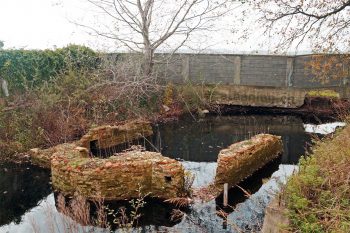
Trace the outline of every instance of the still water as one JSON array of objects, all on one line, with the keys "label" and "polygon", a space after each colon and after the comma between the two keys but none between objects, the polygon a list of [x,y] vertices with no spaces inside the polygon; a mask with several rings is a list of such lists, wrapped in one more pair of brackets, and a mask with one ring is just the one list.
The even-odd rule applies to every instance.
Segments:
[{"label": "still water", "polygon": [[[229,197],[230,208],[224,208],[229,217],[226,223],[216,212],[222,209],[222,196],[207,203],[194,203],[181,221],[174,222],[170,221],[171,208],[161,203],[149,202],[144,209],[144,215],[135,231],[150,232],[158,231],[163,232],[228,232],[243,231],[250,232],[258,229],[262,224],[264,209],[278,188],[278,184],[282,182],[297,169],[295,165],[311,141],[311,134],[306,132],[304,122],[299,117],[291,116],[255,115],[208,116],[202,119],[193,120],[190,116],[185,116],[177,121],[155,125],[152,143],[155,147],[160,148],[163,155],[180,160],[186,169],[195,174],[194,187],[204,186],[214,180],[217,156],[220,150],[235,142],[247,139],[258,133],[268,133],[282,136],[284,147],[284,152],[282,156],[261,169],[239,185],[251,194],[248,198],[242,190],[236,187],[230,190]],[[62,219],[67,218],[57,211],[55,205],[55,196],[52,192],[50,182],[50,172],[33,166],[13,165],[0,165],[0,232],[35,232],[55,232],[65,232]],[[55,218],[55,226],[48,228],[48,218]],[[89,228],[93,232],[103,232],[103,229]]]}]

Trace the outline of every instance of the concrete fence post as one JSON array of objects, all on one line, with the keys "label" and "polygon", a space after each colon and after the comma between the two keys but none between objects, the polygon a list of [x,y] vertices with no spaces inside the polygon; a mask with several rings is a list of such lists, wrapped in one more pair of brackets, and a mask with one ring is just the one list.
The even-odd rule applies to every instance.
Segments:
[{"label": "concrete fence post", "polygon": [[188,80],[189,82],[190,76],[189,78],[190,74],[190,55],[183,55],[182,64],[182,72],[181,70],[182,74],[181,73],[183,80],[183,81],[185,84]]},{"label": "concrete fence post", "polygon": [[240,85],[241,83],[241,57],[239,56],[235,56],[233,60],[234,66],[234,75],[233,80],[234,78],[234,84],[236,85]]},{"label": "concrete fence post", "polygon": [[294,57],[288,57],[287,59],[286,76],[286,87],[292,87],[293,85],[293,81],[294,65],[294,59],[295,61]]}]

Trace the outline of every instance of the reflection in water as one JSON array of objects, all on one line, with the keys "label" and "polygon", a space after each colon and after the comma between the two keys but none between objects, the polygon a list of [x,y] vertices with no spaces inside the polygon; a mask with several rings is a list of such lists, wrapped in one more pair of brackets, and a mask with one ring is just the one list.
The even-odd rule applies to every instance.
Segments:
[{"label": "reflection in water", "polygon": [[228,217],[228,221],[235,224],[230,226],[234,229],[238,228],[243,229],[247,232],[257,232],[262,224],[262,220],[264,216],[264,211],[266,207],[269,203],[274,195],[276,193],[280,190],[280,186],[286,183],[288,177],[297,171],[297,166],[293,165],[280,165],[278,170],[272,174],[271,179],[266,183],[261,186],[259,190],[255,193],[248,199],[243,202],[238,204],[233,212]]},{"label": "reflection in water", "polygon": [[[154,135],[153,142],[161,141],[163,146],[161,151],[163,155],[182,160],[185,168],[191,171],[195,176],[194,187],[203,186],[213,181],[215,176],[217,156],[220,150],[227,147],[233,143],[248,139],[257,134],[262,133],[268,133],[282,136],[284,147],[284,152],[281,159],[281,164],[297,164],[299,157],[305,153],[305,149],[311,141],[311,137],[305,132],[302,120],[294,116],[280,116],[254,115],[246,116],[239,115],[235,116],[212,116],[195,122],[190,118],[186,118],[179,121],[158,125],[154,130],[159,132]],[[277,168],[269,167],[265,169],[270,171],[269,177]]]},{"label": "reflection in water", "polygon": [[[234,211],[236,205],[242,202],[247,199],[247,195],[245,192],[252,194],[256,193],[267,179],[270,178],[273,173],[278,170],[281,160],[282,159],[278,158],[271,162],[259,170],[239,184],[239,187],[234,187],[229,190],[228,195],[228,203],[229,207],[225,208],[223,206],[223,195],[218,196],[216,199],[217,210],[225,210],[226,213],[230,213]],[[242,189],[245,191],[243,193]]]},{"label": "reflection in water", "polygon": [[[282,136],[284,144],[284,154],[278,159],[267,165],[239,185],[254,195],[266,200],[272,196],[265,192],[261,192],[263,186],[267,190],[272,187],[263,185],[263,180],[270,177],[278,168],[279,164],[296,164],[300,157],[305,151],[305,147],[310,141],[310,136],[305,133],[302,120],[298,117],[288,116],[251,115],[246,116],[241,115],[237,116],[212,116],[196,121],[191,118],[185,117],[176,122],[172,122],[155,126],[155,133],[152,139],[153,145],[162,145],[161,151],[163,155],[181,160],[185,167],[196,175],[194,187],[203,186],[213,181],[215,175],[217,156],[220,150],[236,142],[247,139],[258,133],[269,133]],[[2,225],[12,222],[10,225],[14,227],[15,223],[19,223],[24,213],[31,214],[28,210],[37,210],[34,217],[42,220],[39,220],[45,230],[45,223],[41,223],[45,214],[39,207],[32,209],[42,199],[50,193],[49,178],[49,173],[38,168],[22,169],[13,169],[8,166],[0,168],[0,232],[17,232],[11,228]],[[171,208],[164,206],[148,205],[144,212],[145,216],[141,228],[144,232],[161,231],[192,232],[223,232],[232,231],[228,225],[228,230],[223,229],[223,220],[215,213],[222,208],[222,196],[207,203],[195,203],[191,210],[181,222],[176,225],[167,221]],[[253,198],[247,199],[243,192],[238,188],[232,188],[229,195],[229,203],[233,208],[225,210],[230,213],[229,218],[243,228],[254,221],[249,217],[239,220],[238,215],[248,216],[255,212],[263,213],[264,206],[244,205]],[[21,222],[18,226],[25,232],[31,232],[32,229],[25,228],[28,218],[23,217]],[[56,210],[54,201],[46,203]]]},{"label": "reflection in water", "polygon": [[10,164],[5,165],[0,165],[0,226],[10,223],[10,222],[19,223],[23,214],[28,210],[38,205],[38,202],[45,197],[51,192],[51,187],[49,183],[50,179],[50,175],[49,171],[37,168],[38,167]]},{"label": "reflection in water", "polygon": [[191,171],[195,178],[192,187],[195,188],[202,187],[206,186],[214,181],[216,172],[217,164],[216,162],[200,162],[182,161],[182,163],[184,167],[187,171]]},{"label": "reflection in water", "polygon": [[347,124],[343,122],[334,122],[332,123],[327,123],[319,125],[311,124],[304,124],[305,131],[309,133],[315,133],[325,135],[335,132],[337,128],[343,127]]},{"label": "reflection in water", "polygon": [[[143,202],[142,207],[143,205],[142,211],[136,210],[138,207],[137,203],[133,203],[132,201],[107,201],[102,204],[109,209],[107,211],[101,207],[101,203],[96,202],[88,201],[88,208],[83,211],[76,213],[78,217],[85,216],[89,219],[83,218],[84,221],[93,223],[97,221],[98,217],[96,214],[100,211],[105,211],[107,214],[110,210],[114,213],[107,216],[107,221],[113,228],[118,227],[113,222],[117,220],[121,220],[125,217],[130,218],[135,210],[139,214],[143,215],[136,219],[137,221],[137,226],[142,226],[155,225],[160,226],[171,227],[180,222],[178,220],[171,222],[171,215],[173,210],[178,209],[178,207],[170,203],[161,201],[156,199],[146,197],[138,199],[137,201]],[[59,212],[64,213],[71,212],[75,213],[74,206],[85,206],[85,199],[79,201],[78,197],[78,204],[71,205],[72,198],[66,198],[55,191],[54,195],[56,208]],[[188,211],[188,208],[181,208],[182,211]],[[74,215],[71,215],[73,219],[79,222],[79,219],[75,219]],[[121,214],[121,210],[125,210],[125,214]],[[59,195],[61,198],[60,200]]]},{"label": "reflection in water", "polygon": [[[282,136],[284,144],[284,153],[282,159],[282,163],[289,164],[296,164],[300,156],[304,153],[306,142],[310,142],[310,136],[305,133],[302,120],[294,116],[275,116],[259,115],[245,116],[239,115],[237,116],[214,116],[205,118],[196,122],[187,118],[179,121],[159,125],[155,130],[158,130],[163,147],[161,153],[166,156],[187,161],[204,162],[216,162],[219,151],[235,142],[246,140],[259,133],[268,133]],[[155,137],[154,141],[160,140]]]}]

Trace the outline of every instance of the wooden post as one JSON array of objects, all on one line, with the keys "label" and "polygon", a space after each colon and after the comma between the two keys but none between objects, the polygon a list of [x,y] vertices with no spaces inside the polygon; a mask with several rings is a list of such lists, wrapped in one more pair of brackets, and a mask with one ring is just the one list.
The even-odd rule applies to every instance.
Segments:
[{"label": "wooden post", "polygon": [[224,186],[223,201],[223,206],[226,207],[228,206],[228,183],[225,183]]}]

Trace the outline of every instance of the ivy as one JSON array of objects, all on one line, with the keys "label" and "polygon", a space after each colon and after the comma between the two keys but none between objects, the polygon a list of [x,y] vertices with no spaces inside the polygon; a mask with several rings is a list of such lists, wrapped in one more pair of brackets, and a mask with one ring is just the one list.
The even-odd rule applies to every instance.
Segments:
[{"label": "ivy", "polygon": [[0,50],[0,77],[8,81],[10,90],[17,90],[22,91],[29,90],[50,80],[59,74],[66,73],[72,70],[89,70],[98,68],[100,60],[98,54],[89,48],[84,46],[72,45],[67,46],[67,47],[54,50]]}]

